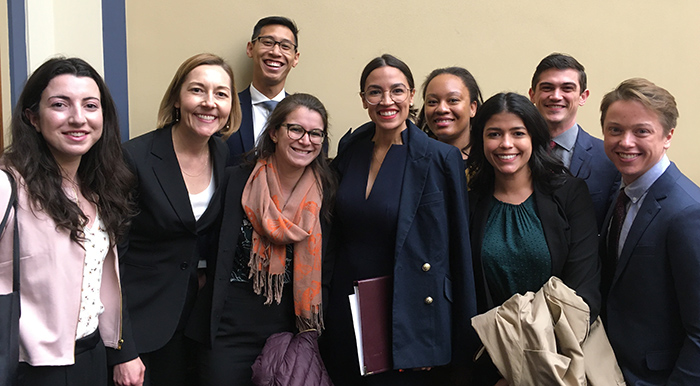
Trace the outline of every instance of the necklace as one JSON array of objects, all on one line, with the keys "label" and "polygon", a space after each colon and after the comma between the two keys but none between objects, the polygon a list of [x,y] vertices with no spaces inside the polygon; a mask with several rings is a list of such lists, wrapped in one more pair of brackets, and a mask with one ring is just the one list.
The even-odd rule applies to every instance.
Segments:
[{"label": "necklace", "polygon": [[203,175],[204,173],[208,171],[209,167],[209,161],[208,157],[207,157],[202,168],[199,172],[195,174],[191,174],[186,171],[184,167],[181,167],[182,172],[186,175],[190,177],[199,177]]}]

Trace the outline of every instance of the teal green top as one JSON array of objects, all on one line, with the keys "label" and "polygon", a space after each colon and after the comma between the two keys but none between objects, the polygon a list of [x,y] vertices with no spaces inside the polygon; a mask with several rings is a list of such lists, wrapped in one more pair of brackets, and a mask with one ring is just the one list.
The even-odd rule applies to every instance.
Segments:
[{"label": "teal green top", "polygon": [[536,292],[551,277],[551,259],[541,222],[536,213],[533,194],[527,200],[518,205],[505,203],[493,198],[484,233],[482,248],[482,264],[490,293],[495,304],[499,305],[516,293],[523,294],[528,291]]}]

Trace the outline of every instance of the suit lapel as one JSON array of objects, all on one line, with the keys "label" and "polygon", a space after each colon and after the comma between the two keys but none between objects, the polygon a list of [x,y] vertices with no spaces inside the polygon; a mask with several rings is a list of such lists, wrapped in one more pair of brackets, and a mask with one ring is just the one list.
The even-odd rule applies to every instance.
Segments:
[{"label": "suit lapel", "polygon": [[589,135],[579,126],[579,130],[576,142],[575,141],[574,152],[572,156],[571,163],[569,168],[572,175],[583,179],[587,178],[591,171],[588,166],[591,160],[592,156],[590,152],[592,145]]},{"label": "suit lapel", "polygon": [[552,196],[546,194],[535,187],[534,193],[537,211],[547,244],[551,259],[552,264],[551,269],[552,273],[562,271],[565,261],[565,257],[568,256],[568,248],[567,241],[568,239],[564,233],[564,229],[569,226],[562,220],[566,215],[560,214],[560,210],[558,204]]},{"label": "suit lapel", "polygon": [[[230,167],[225,179],[226,186],[221,189],[224,195],[223,202],[220,231],[216,236],[219,240],[220,255],[228,257],[232,256],[235,252],[244,214],[241,203],[241,197],[249,176],[252,171],[253,167],[247,165],[243,167],[240,166]],[[234,258],[218,258],[217,263],[217,272],[231,272],[233,265]]]},{"label": "suit lapel", "polygon": [[239,102],[241,106],[242,117],[240,134],[241,136],[243,147],[244,147],[243,152],[246,152],[250,150],[254,147],[255,143],[253,124],[250,88],[248,87],[239,94]]},{"label": "suit lapel", "polygon": [[617,268],[612,282],[613,286],[632,257],[632,252],[639,242],[644,233],[662,208],[662,201],[667,197],[667,193],[671,188],[677,176],[678,170],[672,163],[665,172],[652,184],[632,225],[626,239],[618,261]]},{"label": "suit lapel", "polygon": [[397,238],[396,243],[395,256],[399,255],[404,244],[417,210],[424,188],[428,173],[430,163],[425,160],[429,138],[413,125],[409,121],[407,130],[408,158],[404,174],[402,191],[399,206],[399,217],[397,227]]},{"label": "suit lapel", "polygon": [[[197,230],[198,232],[212,223],[218,214],[220,207],[219,203],[221,199],[222,186],[224,175],[224,169],[228,154],[227,149],[219,136],[212,136],[209,141],[208,144],[213,167],[214,193],[207,208],[200,218],[196,223]],[[218,145],[217,141],[221,142],[221,145]]]},{"label": "suit lapel", "polygon": [[184,180],[180,172],[179,164],[175,154],[172,141],[171,127],[155,131],[151,154],[154,158],[153,163],[153,170],[155,177],[176,214],[182,223],[189,229],[194,232],[195,230],[195,221]]}]

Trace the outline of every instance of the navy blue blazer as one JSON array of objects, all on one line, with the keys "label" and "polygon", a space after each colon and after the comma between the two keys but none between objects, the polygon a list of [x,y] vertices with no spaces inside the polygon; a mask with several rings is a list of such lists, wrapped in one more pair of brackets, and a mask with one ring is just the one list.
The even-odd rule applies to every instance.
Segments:
[{"label": "navy blue blazer", "polygon": [[618,171],[605,153],[603,145],[603,141],[590,135],[579,126],[579,131],[574,148],[570,166],[570,171],[574,176],[582,179],[586,182],[593,202],[599,232],[611,201],[611,198],[619,188],[620,182],[620,175]]},{"label": "navy blue blazer", "polygon": [[202,237],[217,218],[220,206],[220,194],[227,154],[226,146],[219,137],[213,136],[208,140],[216,185],[216,189],[208,207],[199,220],[195,219],[173,146],[170,126],[141,135],[123,144],[125,160],[137,178],[136,197],[139,213],[132,221],[127,241],[120,246],[120,259],[123,291],[132,325],[133,335],[138,353],[150,352],[162,347],[170,340],[194,299],[197,289],[197,265],[208,243]]},{"label": "navy blue blazer", "polygon": [[229,156],[227,166],[236,165],[240,164],[243,160],[242,155],[249,151],[255,146],[255,140],[253,128],[252,107],[250,87],[248,87],[240,92],[238,96],[242,114],[241,124],[238,130],[231,135],[226,141],[229,151]]},{"label": "navy blue blazer", "polygon": [[[673,162],[667,170],[652,184],[632,225],[621,252],[607,297],[605,324],[609,339],[628,385],[700,385],[700,188],[681,173]],[[601,257],[606,258],[605,237],[601,237]],[[609,223],[611,216],[609,212],[605,224]]]},{"label": "navy blue blazer", "polygon": [[[476,348],[476,339],[469,321],[476,313],[476,305],[468,227],[468,202],[466,180],[461,153],[457,148],[431,139],[408,120],[407,157],[399,206],[395,247],[394,282],[392,321],[392,351],[394,369],[401,369],[446,365],[453,359],[458,363],[466,363]],[[371,122],[347,134],[340,140],[338,155],[333,164],[341,174],[348,166],[346,154],[352,151],[354,143],[371,140],[376,126]],[[324,279],[331,275],[324,266]],[[425,263],[430,263],[430,270],[422,269]],[[424,302],[427,297],[434,298],[431,304]]]},{"label": "navy blue blazer", "polygon": [[[589,307],[592,321],[597,318],[601,306],[600,283],[600,263],[597,251],[598,239],[597,229],[592,211],[593,206],[585,184],[579,178],[567,177],[565,184],[549,194],[535,185],[534,196],[537,216],[540,220],[551,259],[551,275],[559,278],[585,300]],[[472,254],[479,295],[479,312],[483,313],[496,306],[491,299],[481,262],[481,254],[484,232],[492,204],[491,195],[480,196],[472,191],[470,195],[471,211],[471,225]]]}]

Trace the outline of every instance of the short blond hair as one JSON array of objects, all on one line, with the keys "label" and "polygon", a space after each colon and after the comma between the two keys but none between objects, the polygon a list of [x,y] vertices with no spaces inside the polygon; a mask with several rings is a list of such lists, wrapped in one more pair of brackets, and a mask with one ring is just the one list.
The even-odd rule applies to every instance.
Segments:
[{"label": "short blond hair", "polygon": [[238,129],[241,123],[242,115],[236,87],[235,86],[234,75],[231,67],[224,59],[216,55],[208,53],[202,53],[193,56],[184,61],[178,69],[166,91],[161,102],[158,113],[157,127],[160,128],[173,124],[177,118],[177,110],[174,106],[178,101],[180,90],[187,76],[195,68],[202,65],[214,65],[222,67],[229,76],[231,80],[231,111],[226,125],[219,132],[225,140]]},{"label": "short blond hair", "polygon": [[664,130],[664,135],[668,135],[670,131],[676,127],[677,119],[679,115],[675,99],[672,94],[665,89],[656,85],[647,79],[641,78],[632,78],[622,82],[615,89],[604,96],[601,103],[601,116],[600,120],[602,128],[608,110],[612,103],[622,100],[639,102],[650,110],[656,113]]}]

